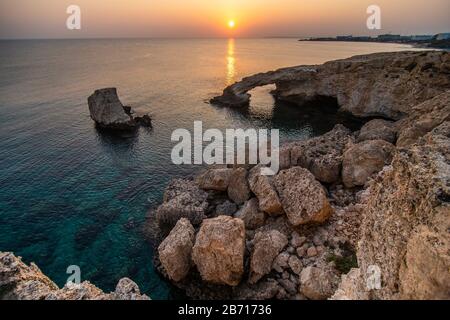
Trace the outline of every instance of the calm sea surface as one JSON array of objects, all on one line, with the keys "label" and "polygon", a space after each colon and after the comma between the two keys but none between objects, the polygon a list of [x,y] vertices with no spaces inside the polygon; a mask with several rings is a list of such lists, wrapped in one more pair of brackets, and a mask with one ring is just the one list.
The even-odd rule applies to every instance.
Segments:
[{"label": "calm sea surface", "polygon": [[[198,168],[172,165],[170,159],[172,130],[179,128],[193,129],[194,120],[202,120],[205,128],[280,128],[282,140],[315,136],[331,129],[335,123],[347,120],[331,112],[303,110],[287,105],[275,105],[269,94],[270,87],[255,89],[250,109],[242,112],[211,106],[205,102],[222,91],[224,87],[245,76],[282,67],[304,64],[318,64],[329,60],[374,52],[408,50],[409,46],[385,44],[299,42],[294,39],[216,40],[82,40],[60,41],[0,41],[0,251],[12,251],[28,262],[32,261],[61,286],[67,279],[66,269],[70,265],[81,266],[82,280],[88,280],[105,290],[112,290],[119,279],[126,276],[137,282],[143,291],[156,299],[171,298],[171,287],[157,275],[152,265],[153,250],[141,235],[141,226],[147,211],[159,203],[165,186],[170,179],[191,173]],[[142,129],[134,136],[116,136],[97,132],[89,116],[86,99],[96,88],[117,87],[122,102],[140,112],[150,113],[154,120],[153,131]]]}]

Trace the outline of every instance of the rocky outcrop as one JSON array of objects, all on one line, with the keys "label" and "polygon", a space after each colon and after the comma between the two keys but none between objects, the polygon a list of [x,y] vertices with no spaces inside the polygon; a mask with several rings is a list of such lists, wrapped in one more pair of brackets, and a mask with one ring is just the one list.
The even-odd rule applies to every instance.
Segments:
[{"label": "rocky outcrop", "polygon": [[254,230],[264,225],[266,218],[266,214],[259,209],[258,201],[256,198],[252,198],[244,204],[242,208],[234,216],[243,220],[247,230]]},{"label": "rocky outcrop", "polygon": [[450,89],[450,53],[443,51],[430,51],[428,52],[408,52],[380,53],[358,56],[346,59],[328,62],[318,66],[301,66],[281,69],[248,77],[224,90],[223,95],[215,98],[210,102],[233,107],[248,106],[250,97],[247,92],[256,87],[271,84],[277,84],[274,94],[278,99],[293,102],[299,105],[316,100],[321,97],[331,97],[336,99],[341,110],[350,112],[354,115],[363,117],[378,116],[397,120],[410,113],[415,105],[430,99]]},{"label": "rocky outcrop", "polygon": [[170,183],[165,192],[164,197],[164,202],[160,205],[156,211],[156,217],[160,225],[171,228],[182,218],[186,218],[194,225],[199,225],[206,217],[206,213],[208,206],[207,200],[208,194],[199,188],[193,181],[180,179],[175,179]]},{"label": "rocky outcrop", "polygon": [[178,282],[185,278],[188,274],[191,267],[191,262],[192,250],[195,239],[195,231],[189,220],[182,218],[177,223],[168,236],[160,245],[158,249],[159,258],[163,267],[167,273],[168,277],[174,281]]},{"label": "rocky outcrop", "polygon": [[229,182],[228,191],[228,197],[232,200],[237,204],[240,205],[247,201],[251,197],[251,192],[248,183],[247,177],[248,173],[245,168],[238,168],[234,169]]},{"label": "rocky outcrop", "polygon": [[134,116],[134,113],[131,108],[123,105],[118,97],[116,88],[107,88],[96,90],[88,99],[88,104],[91,117],[100,128],[119,130],[134,130],[140,125],[151,127],[151,119],[148,115],[138,116]]},{"label": "rocky outcrop", "polygon": [[266,232],[258,232],[253,240],[254,248],[251,257],[250,272],[249,283],[253,284],[259,281],[260,279],[271,271],[273,263],[275,259],[288,243],[288,238],[277,230],[271,230]]},{"label": "rocky outcrop", "polygon": [[242,220],[226,216],[221,216],[216,218],[204,220],[200,229],[197,235],[195,244],[193,250],[193,260],[204,281],[220,284],[235,286],[239,284],[244,271],[245,232],[244,222]]},{"label": "rocky outcrop", "polygon": [[329,218],[332,213],[332,209],[329,203],[324,189],[321,185],[308,170],[299,167],[295,167],[290,169],[281,171],[274,179],[274,183],[280,197],[283,208],[286,213],[287,217],[292,225],[297,226],[310,223],[323,223]]},{"label": "rocky outcrop", "polygon": [[300,282],[300,289],[302,293],[308,298],[312,300],[324,300],[331,297],[336,290],[339,279],[334,269],[327,267],[321,267],[309,266],[301,271]]},{"label": "rocky outcrop", "polygon": [[377,266],[381,270],[382,284],[381,290],[372,290],[371,297],[379,299],[431,299],[450,298],[450,279],[449,275],[450,265],[449,246],[450,210],[449,206],[450,184],[450,122],[445,122],[407,149],[400,149],[396,152],[391,167],[386,168],[365,193],[365,208],[361,228],[361,237],[358,250],[358,257],[363,283],[367,282],[369,276],[366,272],[370,266]]},{"label": "rocky outcrop", "polygon": [[280,200],[276,191],[273,185],[272,177],[266,176],[261,174],[262,167],[258,165],[251,170],[249,174],[249,183],[251,191],[256,195],[259,201],[259,208],[263,211],[271,215],[278,215],[283,213],[283,209]]},{"label": "rocky outcrop", "polygon": [[233,174],[233,169],[225,168],[220,169],[207,169],[204,173],[197,177],[197,183],[201,189],[206,190],[227,191],[231,178]]},{"label": "rocky outcrop", "polygon": [[125,278],[120,280],[114,292],[107,294],[87,281],[80,284],[67,283],[64,288],[59,289],[57,285],[44,275],[38,267],[33,263],[28,266],[19,258],[10,253],[0,252],[0,300],[150,300],[147,296],[141,294],[137,285],[129,279]]},{"label": "rocky outcrop", "polygon": [[352,139],[351,132],[342,125],[336,125],[333,130],[321,136],[303,141],[291,143],[283,146],[283,152],[289,155],[289,164],[286,160],[282,161],[284,168],[289,168],[295,166],[299,166],[307,169],[320,181],[324,183],[336,183],[340,178],[342,163],[342,158],[345,147]]},{"label": "rocky outcrop", "polygon": [[388,142],[394,145],[396,138],[396,130],[395,126],[393,122],[381,119],[376,119],[371,121],[370,121],[363,126],[360,131],[357,141],[360,142],[368,140],[383,140]]},{"label": "rocky outcrop", "polygon": [[397,122],[396,126],[398,130],[398,136],[397,147],[406,147],[410,146],[445,121],[450,121],[450,90],[414,107],[412,112],[408,117]]},{"label": "rocky outcrop", "polygon": [[382,170],[384,166],[391,164],[392,157],[395,147],[391,144],[383,140],[369,140],[354,145],[348,148],[343,158],[342,181],[347,188],[351,188],[357,186],[363,186],[373,174],[375,174]]}]

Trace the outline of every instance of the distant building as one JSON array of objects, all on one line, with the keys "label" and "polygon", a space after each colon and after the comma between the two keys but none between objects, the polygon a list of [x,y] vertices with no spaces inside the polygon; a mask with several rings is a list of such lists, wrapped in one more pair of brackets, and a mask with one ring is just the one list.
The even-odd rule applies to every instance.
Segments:
[{"label": "distant building", "polygon": [[450,38],[450,33],[439,33],[441,34],[437,34],[435,37],[435,40],[449,40]]},{"label": "distant building", "polygon": [[352,35],[347,35],[349,36],[338,36],[337,35],[336,40],[340,41],[344,41],[349,40],[349,41],[354,40]]},{"label": "distant building", "polygon": [[376,38],[379,40],[384,41],[395,41],[402,40],[402,36],[401,35],[385,34],[384,35],[380,35]]},{"label": "distant building", "polygon": [[414,35],[410,37],[412,39],[410,40],[417,41],[425,41],[432,40],[434,36],[430,35]]}]

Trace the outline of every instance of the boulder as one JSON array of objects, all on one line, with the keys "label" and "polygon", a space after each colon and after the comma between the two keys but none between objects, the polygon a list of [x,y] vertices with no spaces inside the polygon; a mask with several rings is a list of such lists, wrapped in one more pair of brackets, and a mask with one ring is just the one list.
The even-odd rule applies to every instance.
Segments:
[{"label": "boulder", "polygon": [[283,209],[280,200],[276,191],[272,183],[273,177],[261,175],[261,171],[262,167],[260,165],[253,167],[249,174],[249,183],[251,191],[256,195],[259,201],[259,208],[263,211],[271,215],[279,215],[283,213]]},{"label": "boulder", "polygon": [[363,126],[360,131],[357,141],[360,142],[368,140],[383,140],[393,144],[396,139],[396,130],[393,122],[381,119],[376,119],[371,121],[370,121]]},{"label": "boulder", "polygon": [[243,220],[245,224],[246,229],[250,230],[254,230],[264,225],[266,218],[266,214],[259,209],[258,202],[257,198],[252,198],[244,204],[244,205],[234,216]]},{"label": "boulder", "polygon": [[233,216],[236,212],[238,209],[237,205],[234,203],[227,200],[226,201],[218,205],[217,205],[216,209],[215,216],[219,216],[223,215],[228,216]]},{"label": "boulder", "polygon": [[121,102],[117,94],[117,88],[103,88],[95,91],[88,99],[88,104],[91,118],[94,120],[98,127],[106,129],[121,130],[135,130],[139,125],[151,127],[151,117],[147,115],[133,117],[134,111],[128,106],[124,106]]},{"label": "boulder", "polygon": [[203,280],[212,283],[233,286],[237,286],[241,279],[244,269],[245,233],[245,226],[243,220],[225,216],[221,216],[216,218],[204,220],[197,236],[193,251],[193,260]]},{"label": "boulder", "polygon": [[159,225],[171,228],[176,224],[179,219],[186,218],[194,225],[199,225],[206,216],[206,212],[208,207],[208,201],[207,203],[208,194],[202,190],[201,191],[193,181],[180,179],[174,179],[168,186],[164,195],[164,201],[162,205],[160,205],[156,211],[156,215]]},{"label": "boulder", "polygon": [[237,204],[240,205],[242,204],[250,198],[250,189],[248,183],[247,177],[248,173],[246,169],[241,167],[242,168],[237,168],[233,170],[229,183],[228,190],[228,197]]},{"label": "boulder", "polygon": [[341,125],[336,125],[333,130],[319,137],[312,138],[308,140],[290,144],[290,167],[299,166],[308,169],[316,178],[318,180],[324,183],[336,183],[340,178],[342,163],[342,157],[345,147],[349,141],[352,141],[351,131]]},{"label": "boulder", "polygon": [[199,187],[204,190],[227,191],[233,172],[233,169],[227,168],[222,168],[220,169],[207,169],[204,173],[197,177],[196,181]]},{"label": "boulder", "polygon": [[127,301],[148,300],[150,299],[146,296],[141,294],[140,290],[137,284],[130,279],[128,278],[122,278],[118,283],[114,292],[113,294],[112,292],[112,297],[116,300]]},{"label": "boulder", "polygon": [[301,273],[300,278],[300,289],[301,293],[309,299],[314,300],[324,300],[330,298],[335,292],[338,286],[339,282],[339,278],[337,274],[330,268],[326,267],[321,267],[309,266],[304,269]]},{"label": "boulder", "polygon": [[369,178],[383,169],[383,167],[391,163],[395,147],[391,144],[382,140],[369,140],[351,146],[344,154],[342,177],[344,185],[348,188],[365,185]]},{"label": "boulder", "polygon": [[102,128],[125,130],[135,129],[137,125],[136,121],[132,117],[131,115],[126,112],[125,108],[118,97],[116,88],[107,88],[103,89],[97,90],[88,98],[89,109],[91,118],[95,121],[98,126]]},{"label": "boulder", "polygon": [[250,270],[249,283],[253,284],[259,281],[260,279],[271,271],[275,259],[278,255],[288,244],[288,238],[277,230],[261,231],[257,233],[253,241],[253,250],[251,255]]},{"label": "boulder", "polygon": [[177,223],[168,236],[160,245],[158,249],[159,257],[161,263],[169,278],[176,282],[180,281],[186,277],[191,267],[191,262],[192,250],[195,238],[195,231],[189,220],[182,218]]},{"label": "boulder", "polygon": [[283,208],[291,224],[295,226],[311,223],[322,223],[328,219],[332,213],[332,209],[322,186],[307,169],[295,167],[280,172],[274,179],[274,183],[280,197]]}]

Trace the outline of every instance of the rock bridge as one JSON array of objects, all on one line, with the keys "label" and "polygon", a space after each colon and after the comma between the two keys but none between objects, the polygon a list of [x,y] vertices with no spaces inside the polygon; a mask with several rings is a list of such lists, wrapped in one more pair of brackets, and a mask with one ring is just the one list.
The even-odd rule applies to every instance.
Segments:
[{"label": "rock bridge", "polygon": [[301,66],[286,68],[250,76],[226,88],[221,96],[212,99],[210,103],[230,107],[245,107],[249,105],[251,95],[247,93],[254,88],[272,84],[276,85],[275,95],[278,99],[292,102],[298,105],[324,98],[336,99],[341,111],[346,111],[360,117],[380,117],[397,120],[411,113],[413,107],[450,89],[450,53],[443,51],[406,51],[404,52],[380,53],[357,56],[346,59],[328,62],[322,65],[312,66]]}]

